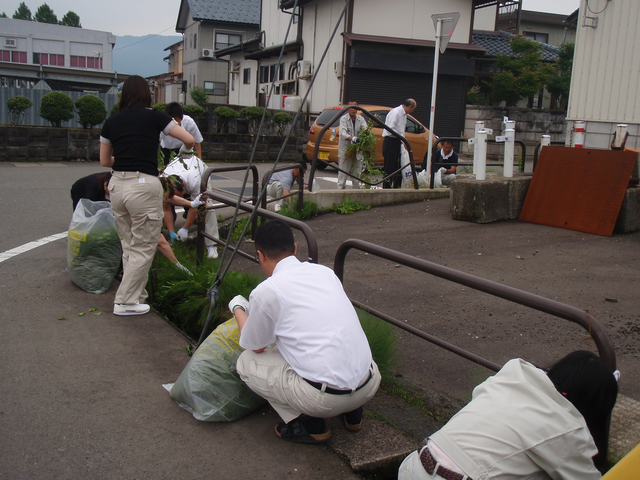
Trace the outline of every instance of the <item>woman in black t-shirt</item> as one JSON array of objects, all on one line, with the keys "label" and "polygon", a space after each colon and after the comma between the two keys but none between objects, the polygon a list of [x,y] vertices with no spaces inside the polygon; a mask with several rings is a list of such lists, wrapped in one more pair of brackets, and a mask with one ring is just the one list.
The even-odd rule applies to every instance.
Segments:
[{"label": "woman in black t-shirt", "polygon": [[124,274],[114,300],[114,315],[140,315],[148,312],[150,307],[144,303],[147,297],[145,287],[149,270],[157,245],[163,218],[162,201],[163,189],[158,178],[157,156],[160,132],[172,136],[183,142],[187,148],[194,148],[194,138],[165,113],[151,109],[151,98],[148,84],[141,76],[131,76],[124,82],[119,107],[119,112],[105,121],[100,138],[100,165],[112,168],[112,177],[108,186],[117,229],[122,243]]}]

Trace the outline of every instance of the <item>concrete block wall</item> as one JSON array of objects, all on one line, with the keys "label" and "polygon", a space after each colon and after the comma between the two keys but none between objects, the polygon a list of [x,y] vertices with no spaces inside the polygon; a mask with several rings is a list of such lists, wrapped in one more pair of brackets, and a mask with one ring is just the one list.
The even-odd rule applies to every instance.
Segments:
[{"label": "concrete block wall", "polygon": [[[100,129],[84,129],[20,126],[0,126],[0,161],[57,161],[82,160],[99,161],[99,139]],[[241,162],[248,162],[253,148],[254,137],[246,134],[213,134],[204,132],[202,147],[204,161],[234,160]],[[285,137],[268,135],[260,137],[255,158],[259,161],[272,161],[276,159]],[[283,153],[282,161],[296,161],[300,159],[305,143],[301,137],[291,137]]]}]

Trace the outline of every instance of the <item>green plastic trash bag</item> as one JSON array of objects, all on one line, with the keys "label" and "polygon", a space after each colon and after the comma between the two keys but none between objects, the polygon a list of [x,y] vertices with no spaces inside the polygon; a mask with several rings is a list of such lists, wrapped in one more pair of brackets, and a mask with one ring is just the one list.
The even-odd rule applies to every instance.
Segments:
[{"label": "green plastic trash bag", "polygon": [[122,249],[110,203],[105,201],[94,202],[88,199],[80,199],[74,211],[68,232],[68,267],[72,281],[78,286],[89,293],[101,294],[106,292],[118,271],[122,256]]},{"label": "green plastic trash bag", "polygon": [[218,326],[200,346],[169,391],[171,397],[176,400],[181,407],[189,411],[197,419],[202,421],[217,422],[233,421],[250,413],[263,405],[266,401],[249,389],[239,377],[236,370],[237,359],[244,350],[239,344],[240,335],[236,319],[232,319]]}]

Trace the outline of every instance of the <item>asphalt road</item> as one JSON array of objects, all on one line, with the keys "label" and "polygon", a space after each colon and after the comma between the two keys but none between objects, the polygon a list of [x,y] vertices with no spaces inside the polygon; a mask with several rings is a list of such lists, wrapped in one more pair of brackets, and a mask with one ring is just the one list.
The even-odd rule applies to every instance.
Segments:
[{"label": "asphalt road", "polygon": [[[66,242],[62,238],[0,262],[0,390],[0,449],[3,457],[0,478],[168,478],[213,475],[219,478],[355,478],[348,468],[325,447],[289,445],[271,434],[278,417],[269,408],[229,425],[202,424],[174,405],[160,385],[174,380],[186,364],[185,339],[165,323],[149,320],[152,316],[133,319],[112,317],[113,290],[102,296],[88,295],[71,284],[66,267]],[[320,263],[332,266],[336,249],[347,238],[358,238],[591,311],[612,337],[621,374],[620,392],[640,401],[640,316],[638,312],[640,232],[603,237],[513,221],[482,225],[451,220],[448,199],[409,204],[375,208],[349,215],[326,214],[307,221],[318,238]],[[595,349],[587,333],[575,325],[358,252],[347,255],[345,288],[349,296],[499,364],[519,356],[545,367],[573,349]],[[76,179],[104,169],[93,163],[35,164],[0,164],[0,201],[4,207],[0,254],[32,241],[66,231],[71,217],[70,186]],[[428,391],[456,401],[469,400],[471,389],[490,373],[407,333],[399,332],[397,373]],[[78,315],[96,307],[102,316]],[[325,189],[336,185],[331,180],[319,180]],[[320,176],[332,178],[336,175],[325,170]],[[299,258],[306,257],[302,239]]]}]

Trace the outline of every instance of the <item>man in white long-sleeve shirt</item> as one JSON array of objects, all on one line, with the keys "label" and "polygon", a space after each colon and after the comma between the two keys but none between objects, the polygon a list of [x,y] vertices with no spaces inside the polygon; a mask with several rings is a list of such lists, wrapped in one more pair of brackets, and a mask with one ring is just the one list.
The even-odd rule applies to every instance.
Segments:
[{"label": "man in white long-sleeve shirt", "polygon": [[[400,168],[401,140],[385,129],[382,134],[383,140],[382,152],[384,159],[384,176],[388,176]],[[385,120],[385,124],[400,136],[404,137],[406,127],[407,115],[413,112],[418,105],[414,99],[408,98],[402,104],[389,111]],[[402,180],[400,173],[398,173],[385,181],[382,188],[400,188]]]}]

